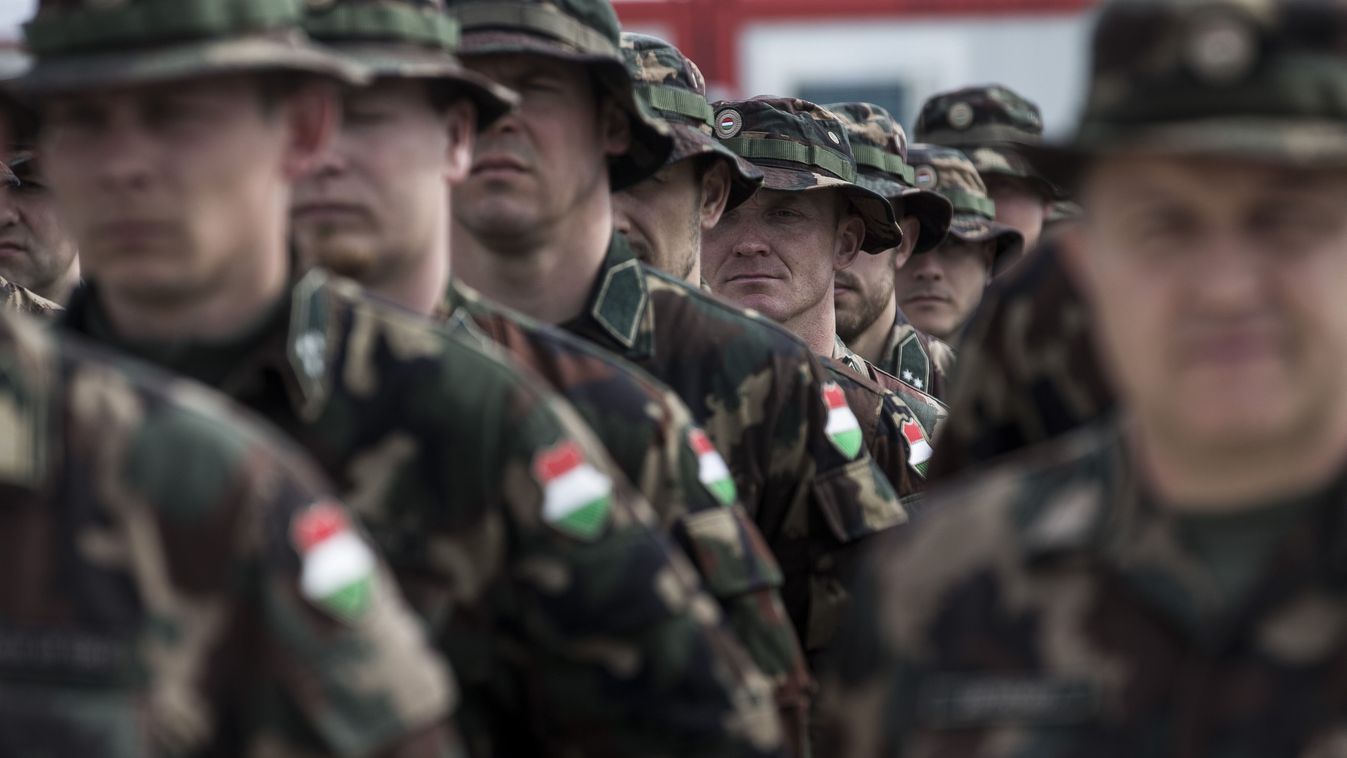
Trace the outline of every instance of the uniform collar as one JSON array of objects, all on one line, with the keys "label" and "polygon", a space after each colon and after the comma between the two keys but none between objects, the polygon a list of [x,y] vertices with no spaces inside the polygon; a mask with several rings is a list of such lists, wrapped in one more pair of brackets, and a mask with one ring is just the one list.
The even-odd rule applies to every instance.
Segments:
[{"label": "uniform collar", "polygon": [[639,360],[654,356],[654,315],[646,282],[647,273],[622,235],[614,233],[605,259],[600,269],[589,301],[583,314],[563,326],[569,330],[593,337],[599,334],[620,346],[623,357]]}]

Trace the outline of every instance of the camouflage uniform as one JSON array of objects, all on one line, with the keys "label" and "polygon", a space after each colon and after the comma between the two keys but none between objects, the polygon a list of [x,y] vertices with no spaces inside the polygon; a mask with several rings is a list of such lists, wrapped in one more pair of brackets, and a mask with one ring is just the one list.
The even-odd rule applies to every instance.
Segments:
[{"label": "camouflage uniform", "polygon": [[16,756],[101,755],[368,754],[444,719],[456,692],[382,563],[312,468],[274,437],[242,418],[211,392],[137,365],[120,364],[13,316],[0,316],[0,438],[8,441],[0,458],[0,549],[12,578],[0,595],[0,754]]},{"label": "camouflage uniform", "polygon": [[[827,435],[826,376],[805,345],[777,326],[726,305],[691,286],[639,263],[623,238],[614,235],[583,312],[561,327],[638,365],[678,394],[729,464],[739,496],[779,561],[784,575],[783,598],[808,655],[822,649],[830,639],[847,596],[845,587],[852,561],[866,538],[906,518],[890,484],[864,451],[841,450]],[[630,115],[637,139],[632,152],[610,162],[611,184],[615,190],[642,180],[663,166],[670,152],[667,135],[662,152],[654,136],[669,132],[635,96],[620,50],[617,18],[607,0],[508,3],[465,0],[452,3],[464,24],[464,54],[522,52],[588,63]]]},{"label": "camouflage uniform", "polygon": [[45,319],[55,318],[62,310],[61,306],[7,280],[0,278],[0,310],[10,312],[18,312]]},{"label": "camouflage uniform", "polygon": [[[889,199],[899,217],[914,216],[920,221],[920,233],[912,254],[921,254],[937,247],[947,236],[953,212],[951,203],[937,192],[915,187],[915,172],[907,162],[908,140],[904,129],[881,107],[867,103],[841,103],[825,106],[840,118],[847,131],[857,163],[857,183],[875,191]],[[887,336],[878,368],[919,391],[943,400],[954,365],[954,350],[943,341],[917,330],[897,307],[893,326]]]},{"label": "camouflage uniform", "polygon": [[[868,573],[834,671],[825,677],[825,710],[835,756],[1328,756],[1342,753],[1347,700],[1347,578],[1344,574],[1346,468],[1308,494],[1206,514],[1168,507],[1156,497],[1132,451],[1127,424],[1112,421],[1076,432],[950,489],[924,519],[898,534]],[[1095,36],[1094,88],[1080,129],[1071,146],[1041,151],[1046,174],[1066,187],[1088,156],[1122,146],[1148,154],[1252,158],[1300,168],[1347,167],[1346,110],[1341,98],[1302,98],[1287,78],[1321,93],[1347,84],[1341,41],[1347,14],[1341,4],[1302,0],[1116,2],[1103,7]]]},{"label": "camouflage uniform", "polygon": [[935,191],[951,201],[955,212],[948,233],[957,240],[972,243],[994,241],[996,245],[992,265],[994,271],[1021,257],[1023,250],[1023,237],[1017,230],[995,221],[995,204],[987,194],[986,187],[973,163],[959,150],[924,144],[914,144],[909,150],[908,159],[914,170],[914,182],[918,187]]},{"label": "camouflage uniform", "polygon": [[[334,481],[385,553],[401,587],[461,676],[465,696],[459,724],[474,755],[680,755],[696,750],[715,755],[775,755],[782,739],[767,683],[731,638],[691,569],[654,529],[652,512],[619,474],[570,406],[498,359],[495,348],[470,335],[444,333],[403,312],[368,300],[352,285],[312,271],[234,338],[217,342],[153,344],[117,332],[105,315],[96,281],[76,295],[66,315],[66,326],[210,384],[263,414],[310,452]],[[49,36],[36,35],[37,62],[26,87],[44,91],[112,85],[104,70],[84,81],[74,73],[99,63],[133,81],[187,79],[220,69],[271,70],[296,57],[331,56],[301,48],[296,6],[234,0],[132,0],[118,5],[66,3],[38,14]],[[451,62],[444,18],[433,7],[374,1],[335,8],[352,39],[384,38],[391,31],[420,37],[427,53]],[[273,56],[239,57],[278,44]]]}]

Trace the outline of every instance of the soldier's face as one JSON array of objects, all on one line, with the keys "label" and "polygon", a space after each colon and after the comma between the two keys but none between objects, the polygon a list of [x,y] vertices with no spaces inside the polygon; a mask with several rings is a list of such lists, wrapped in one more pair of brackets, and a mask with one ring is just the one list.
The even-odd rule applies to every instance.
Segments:
[{"label": "soldier's face", "polygon": [[41,153],[47,178],[65,220],[77,240],[85,273],[116,296],[170,302],[193,302],[224,287],[246,291],[262,273],[284,271],[284,236],[291,181],[308,169],[330,131],[332,115],[327,90],[307,87],[270,101],[255,77],[229,76],[56,97],[45,103]]},{"label": "soldier's face", "polygon": [[714,292],[746,308],[751,308],[795,331],[798,325],[832,309],[834,273],[853,264],[864,237],[864,225],[836,191],[792,192],[762,189],[742,205],[724,214],[717,226],[703,236],[702,274]]},{"label": "soldier's face", "polygon": [[53,300],[63,300],[78,279],[79,269],[76,243],[59,216],[50,192],[41,177],[23,171],[23,179],[17,184],[0,185],[0,276]]},{"label": "soldier's face", "polygon": [[698,271],[702,232],[714,228],[723,213],[729,190],[729,171],[722,161],[714,161],[700,170],[694,158],[667,166],[648,179],[613,196],[614,227],[626,236],[639,259],[680,279],[694,280]]},{"label": "soldier's face", "polygon": [[904,216],[900,222],[904,236],[903,244],[877,255],[860,255],[849,268],[836,272],[834,287],[837,331],[844,341],[852,341],[878,320],[895,300],[896,273],[909,260],[920,233],[920,221],[912,216]]},{"label": "soldier's face", "polygon": [[569,218],[583,203],[609,203],[607,158],[624,153],[630,140],[626,116],[616,104],[599,97],[590,74],[584,66],[538,55],[490,55],[465,58],[467,66],[515,90],[521,97],[520,107],[478,136],[469,178],[453,189],[453,216],[456,227],[478,239],[503,241],[493,248],[512,249],[517,238],[531,241],[554,234],[554,226]]},{"label": "soldier's face", "polygon": [[961,240],[952,235],[936,249],[912,258],[896,275],[897,303],[910,321],[920,330],[946,341],[956,340],[959,331],[980,302],[990,277],[995,241],[974,242]]},{"label": "soldier's face", "polygon": [[1261,164],[1127,155],[1099,161],[1085,183],[1090,212],[1068,255],[1097,312],[1101,347],[1121,396],[1150,430],[1177,445],[1200,451],[1258,450],[1312,437],[1325,424],[1347,425],[1347,298],[1342,296],[1347,274],[1347,177],[1339,172],[1282,169]]},{"label": "soldier's face", "polygon": [[984,176],[989,197],[996,203],[996,220],[1021,232],[1025,240],[1024,251],[1032,250],[1041,236],[1044,224],[1051,205],[1031,183],[1017,178],[993,175]]},{"label": "soldier's face", "polygon": [[369,87],[348,89],[342,96],[342,124],[333,142],[320,161],[317,170],[297,184],[291,210],[293,240],[302,258],[373,287],[416,267],[427,256],[447,256],[448,186],[466,177],[473,143],[475,111],[471,103],[463,98],[443,109],[433,105],[424,82],[382,78]]}]

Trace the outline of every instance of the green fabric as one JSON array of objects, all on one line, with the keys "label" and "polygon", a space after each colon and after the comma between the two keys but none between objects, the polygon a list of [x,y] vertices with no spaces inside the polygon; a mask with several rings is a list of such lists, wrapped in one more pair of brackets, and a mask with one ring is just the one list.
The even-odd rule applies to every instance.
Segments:
[{"label": "green fabric", "polygon": [[30,51],[39,56],[58,54],[95,48],[141,46],[200,38],[229,37],[299,24],[302,18],[301,0],[140,0],[109,9],[82,9],[40,14],[25,26],[25,41]]},{"label": "green fabric", "polygon": [[466,3],[455,7],[455,11],[464,30],[473,31],[496,27],[514,30],[526,30],[541,33],[567,43],[582,52],[621,59],[619,47],[607,36],[573,17],[565,15],[549,6],[524,3],[494,2]]},{"label": "green fabric", "polygon": [[724,144],[737,154],[749,160],[779,160],[802,164],[824,171],[847,182],[854,182],[856,178],[855,166],[834,152],[816,145],[808,145],[777,139],[756,139],[735,138],[722,140]]},{"label": "green fabric", "polygon": [[382,41],[395,40],[435,46],[451,52],[457,49],[460,37],[458,21],[442,13],[428,13],[404,6],[386,5],[341,5],[324,12],[311,14],[304,19],[304,28],[313,37],[320,40],[346,40],[373,39]]},{"label": "green fabric", "polygon": [[990,219],[995,219],[995,205],[993,201],[986,197],[975,195],[965,191],[954,189],[942,189],[938,191],[945,196],[952,203],[956,214],[971,213]]},{"label": "green fabric", "polygon": [[851,144],[854,157],[858,166],[865,166],[898,176],[909,185],[915,181],[915,170],[904,162],[900,156],[886,152],[873,146],[859,143],[853,139]]},{"label": "green fabric", "polygon": [[708,126],[712,124],[713,109],[703,96],[694,92],[669,86],[655,85],[638,85],[637,95],[652,109],[669,112],[695,120]]}]

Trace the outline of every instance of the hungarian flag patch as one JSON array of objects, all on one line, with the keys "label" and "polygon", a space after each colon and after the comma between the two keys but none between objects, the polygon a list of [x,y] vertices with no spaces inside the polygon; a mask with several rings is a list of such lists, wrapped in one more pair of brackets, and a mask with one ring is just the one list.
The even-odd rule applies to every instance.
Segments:
[{"label": "hungarian flag patch", "polygon": [[859,423],[847,402],[844,391],[837,383],[829,381],[823,387],[823,396],[828,409],[828,416],[826,428],[827,435],[836,448],[849,459],[853,459],[860,453],[863,443],[862,434]]},{"label": "hungarian flag patch", "polygon": [[600,534],[605,525],[612,506],[612,484],[611,479],[588,462],[576,442],[566,441],[538,454],[533,465],[534,473],[544,491],[543,518],[546,523],[567,534],[585,540],[592,540]]},{"label": "hungarian flag patch", "polygon": [[698,458],[700,482],[724,505],[729,506],[734,504],[737,498],[737,490],[726,464],[707,436],[702,430],[693,428],[689,434],[689,442]]},{"label": "hungarian flag patch", "polygon": [[901,430],[909,445],[909,465],[922,477],[926,477],[930,458],[932,457],[933,451],[919,423],[915,421],[904,421],[901,426]]},{"label": "hungarian flag patch", "polygon": [[374,554],[361,536],[354,531],[343,508],[332,502],[320,502],[308,507],[294,517],[291,524],[291,538],[302,559],[300,589],[305,598],[345,621],[354,621],[361,617],[370,606],[373,590],[373,577],[376,564]]}]

